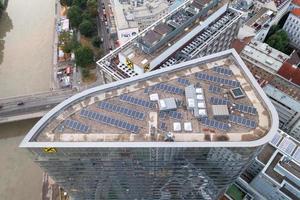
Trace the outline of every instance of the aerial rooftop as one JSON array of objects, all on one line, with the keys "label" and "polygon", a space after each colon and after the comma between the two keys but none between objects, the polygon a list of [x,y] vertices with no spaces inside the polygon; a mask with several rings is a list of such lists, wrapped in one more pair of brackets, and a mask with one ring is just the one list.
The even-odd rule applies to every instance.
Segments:
[{"label": "aerial rooftop", "polygon": [[[68,99],[56,107],[41,119],[25,138],[23,144],[28,142],[36,144],[46,142],[51,142],[52,147],[54,142],[94,142],[103,144],[112,142],[133,143],[161,143],[166,145],[167,141],[182,142],[182,144],[193,143],[195,145],[215,143],[237,146],[242,145],[254,146],[263,144],[272,138],[278,127],[278,117],[276,111],[236,52],[232,49],[219,53],[175,65],[167,69],[162,69],[131,78],[87,90]],[[245,95],[235,98],[229,90],[236,88]]]}]

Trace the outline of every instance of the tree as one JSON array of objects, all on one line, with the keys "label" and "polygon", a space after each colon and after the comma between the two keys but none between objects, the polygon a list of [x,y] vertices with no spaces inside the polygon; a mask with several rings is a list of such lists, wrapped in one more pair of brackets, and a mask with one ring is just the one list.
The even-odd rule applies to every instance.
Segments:
[{"label": "tree", "polygon": [[266,43],[272,47],[282,52],[285,52],[288,46],[289,40],[287,33],[283,30],[280,30],[276,32],[276,33],[269,37]]},{"label": "tree", "polygon": [[77,6],[84,10],[85,9],[87,4],[87,0],[73,0],[73,5]]},{"label": "tree", "polygon": [[92,16],[89,11],[84,11],[81,16],[82,17],[82,21],[85,20],[92,21]]},{"label": "tree", "polygon": [[93,51],[89,48],[87,47],[81,46],[75,50],[75,61],[77,65],[84,68],[93,63],[94,61],[93,62],[94,56]]},{"label": "tree", "polygon": [[78,27],[82,20],[81,13],[82,15],[82,12],[78,6],[74,5],[72,6],[68,9],[68,11],[67,16],[70,21],[72,27],[78,28]]},{"label": "tree", "polygon": [[96,17],[98,13],[97,9],[98,5],[97,7],[97,1],[95,0],[88,0],[87,2],[87,6],[88,10],[92,17]]},{"label": "tree", "polygon": [[99,48],[102,42],[100,37],[99,36],[95,36],[92,38],[92,42],[93,46]]},{"label": "tree", "polygon": [[83,20],[81,24],[79,25],[79,29],[81,34],[87,37],[91,37],[93,34],[95,30],[95,26],[94,25],[91,21],[87,20]]}]

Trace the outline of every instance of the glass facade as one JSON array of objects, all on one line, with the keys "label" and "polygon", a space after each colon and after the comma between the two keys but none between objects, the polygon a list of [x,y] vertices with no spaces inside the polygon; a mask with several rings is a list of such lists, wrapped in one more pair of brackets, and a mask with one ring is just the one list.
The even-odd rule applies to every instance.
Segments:
[{"label": "glass facade", "polygon": [[59,148],[53,153],[47,153],[41,148],[31,148],[34,160],[61,186],[66,190],[73,199],[78,200],[112,199],[124,200],[135,199],[140,200],[173,199],[185,199],[189,200],[196,199],[216,199],[226,188],[241,172],[256,154],[258,148],[216,148],[123,148]]}]

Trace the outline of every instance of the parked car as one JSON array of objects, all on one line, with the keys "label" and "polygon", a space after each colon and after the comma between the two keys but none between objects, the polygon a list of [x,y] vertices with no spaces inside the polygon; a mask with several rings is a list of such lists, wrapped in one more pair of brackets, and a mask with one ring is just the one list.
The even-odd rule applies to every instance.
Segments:
[{"label": "parked car", "polygon": [[24,103],[25,102],[21,101],[16,104],[19,106],[24,105]]}]

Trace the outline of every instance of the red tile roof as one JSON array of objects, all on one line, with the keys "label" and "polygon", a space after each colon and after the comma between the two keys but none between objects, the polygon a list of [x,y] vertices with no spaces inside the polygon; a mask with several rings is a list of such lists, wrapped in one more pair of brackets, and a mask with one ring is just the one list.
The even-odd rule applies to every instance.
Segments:
[{"label": "red tile roof", "polygon": [[295,15],[296,16],[300,17],[300,8],[295,8],[291,10],[291,13]]},{"label": "red tile roof", "polygon": [[292,3],[296,5],[300,6],[300,0],[293,0]]},{"label": "red tile roof", "polygon": [[295,66],[296,65],[291,65],[290,63],[286,62],[285,61],[277,73],[281,76],[290,81],[298,85],[300,85],[300,69]]},{"label": "red tile roof", "polygon": [[251,35],[250,37],[246,37],[242,40],[236,39],[233,40],[231,44],[231,48],[233,48],[239,53],[241,52],[248,43],[250,43],[251,39],[253,38]]}]

